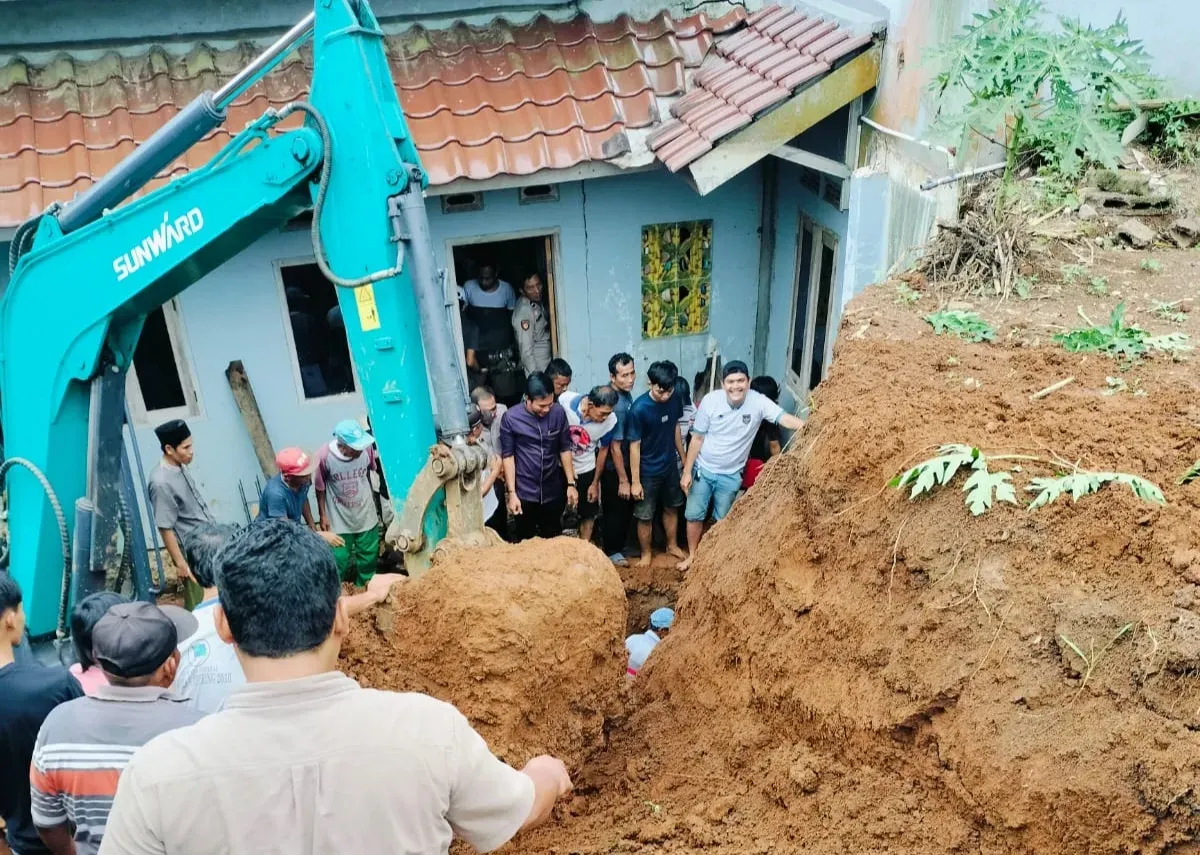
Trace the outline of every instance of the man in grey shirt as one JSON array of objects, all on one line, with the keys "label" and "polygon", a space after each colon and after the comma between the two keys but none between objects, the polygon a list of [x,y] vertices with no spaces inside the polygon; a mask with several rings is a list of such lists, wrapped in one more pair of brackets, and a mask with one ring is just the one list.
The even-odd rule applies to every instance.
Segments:
[{"label": "man in grey shirt", "polygon": [[151,475],[148,484],[150,500],[155,514],[155,522],[164,545],[185,587],[184,605],[190,611],[201,601],[203,591],[191,573],[180,546],[181,540],[199,524],[214,521],[187,468],[194,458],[193,440],[188,425],[182,420],[177,419],[163,423],[155,429],[163,454],[161,461]]}]

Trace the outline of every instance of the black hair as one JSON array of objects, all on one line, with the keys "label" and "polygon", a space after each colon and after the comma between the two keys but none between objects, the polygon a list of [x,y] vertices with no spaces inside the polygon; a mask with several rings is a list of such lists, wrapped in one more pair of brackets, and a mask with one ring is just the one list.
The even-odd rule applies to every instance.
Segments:
[{"label": "black hair", "polygon": [[680,375],[675,379],[674,392],[674,396],[680,396],[685,401],[691,401],[691,387],[684,376]]},{"label": "black hair", "polygon": [[489,398],[495,398],[495,394],[489,386],[483,385],[476,387],[472,390],[470,395],[472,402],[478,405],[480,401]]},{"label": "black hair", "polygon": [[662,360],[652,364],[648,371],[648,377],[651,384],[661,389],[667,389],[674,390],[675,382],[678,377],[678,370],[674,363],[668,360]]},{"label": "black hair", "polygon": [[572,369],[568,362],[564,359],[556,357],[550,360],[545,370],[545,374],[552,379],[555,377],[564,377],[569,380],[573,375]]},{"label": "black hair", "polygon": [[625,352],[619,352],[612,356],[608,362],[608,367],[610,376],[615,376],[619,367],[626,365],[632,365],[635,359],[629,354]]},{"label": "black hair", "polygon": [[709,381],[709,372],[706,370],[701,370],[694,375],[693,388],[698,392],[704,389]]},{"label": "black hair", "polygon": [[111,607],[118,604],[132,602],[127,598],[112,591],[100,591],[83,598],[75,605],[70,618],[70,629],[77,660],[82,669],[86,670],[96,664],[93,654],[92,632],[95,626]]},{"label": "black hair", "polygon": [[467,406],[467,412],[468,426],[472,429],[481,424],[483,419],[482,413],[479,406],[473,402]]},{"label": "black hair", "polygon": [[749,378],[750,373],[746,364],[739,360],[734,360],[724,364],[721,374],[723,380],[734,374],[742,374]]},{"label": "black hair", "polygon": [[616,407],[619,400],[619,396],[615,389],[611,386],[606,384],[597,386],[590,391],[587,396],[592,405],[612,408]]},{"label": "black hair", "polygon": [[287,519],[269,519],[256,522],[239,533],[220,552],[217,562],[217,583],[221,603],[236,645],[249,656],[277,659],[312,650],[320,646],[332,633],[342,588],[332,551],[318,535],[306,527]]},{"label": "black hair", "polygon": [[239,529],[236,525],[211,522],[206,522],[197,526],[184,537],[181,545],[185,560],[197,583],[203,588],[210,588],[216,586],[216,575],[217,559],[221,550],[236,534]]},{"label": "black hair", "polygon": [[21,604],[23,599],[21,590],[15,579],[6,571],[0,571],[0,615],[8,611],[17,609]]},{"label": "black hair", "polygon": [[780,388],[778,382],[772,377],[767,375],[763,375],[758,377],[753,378],[750,383],[750,389],[764,395],[774,402],[778,402],[780,394]]},{"label": "black hair", "polygon": [[542,372],[533,372],[527,376],[525,387],[525,397],[530,401],[553,396],[553,383],[546,373]]}]

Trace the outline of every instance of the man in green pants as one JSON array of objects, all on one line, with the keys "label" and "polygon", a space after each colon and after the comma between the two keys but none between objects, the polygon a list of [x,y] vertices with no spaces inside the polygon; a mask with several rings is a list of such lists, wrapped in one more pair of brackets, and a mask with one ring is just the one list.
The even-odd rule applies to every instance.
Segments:
[{"label": "man in green pants", "polygon": [[318,451],[314,482],[319,512],[319,526],[322,531],[331,531],[343,539],[343,545],[332,547],[342,580],[362,587],[375,575],[378,564],[380,541],[380,522],[369,473],[379,467],[373,437],[364,430],[357,421],[348,419],[337,423],[332,440]]}]

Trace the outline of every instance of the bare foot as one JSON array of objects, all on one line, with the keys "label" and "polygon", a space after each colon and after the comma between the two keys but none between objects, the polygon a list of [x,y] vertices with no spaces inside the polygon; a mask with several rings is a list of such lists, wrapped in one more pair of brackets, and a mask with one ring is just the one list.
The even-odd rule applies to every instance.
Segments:
[{"label": "bare foot", "polygon": [[676,565],[676,569],[680,571],[685,571],[689,570],[692,564],[693,558],[690,554],[684,560],[680,562]]},{"label": "bare foot", "polygon": [[636,565],[638,567],[649,567],[652,561],[653,555],[651,552],[647,552],[641,555]]},{"label": "bare foot", "polygon": [[678,546],[674,544],[668,545],[668,551],[670,555],[676,558],[682,559],[686,559],[686,553]]}]

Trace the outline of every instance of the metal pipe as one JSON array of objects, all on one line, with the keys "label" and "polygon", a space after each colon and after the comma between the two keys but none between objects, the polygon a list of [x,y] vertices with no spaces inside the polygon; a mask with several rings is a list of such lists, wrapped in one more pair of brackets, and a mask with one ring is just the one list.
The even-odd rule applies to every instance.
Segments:
[{"label": "metal pipe", "polygon": [[860,121],[879,132],[889,136],[925,147],[931,150],[942,152],[952,161],[956,157],[955,152],[950,149],[890,128],[877,123],[866,116],[861,116]]},{"label": "metal pipe", "polygon": [[94,516],[94,505],[86,498],[76,499],[74,510],[74,534],[72,546],[72,564],[76,568],[73,581],[75,603],[100,588],[94,584],[90,567],[92,524]]},{"label": "metal pipe", "polygon": [[129,197],[206,135],[224,122],[228,105],[275,66],[290,51],[311,34],[316,13],[311,12],[215,92],[203,92],[87,191],[65,207],[57,216],[62,232],[70,233],[94,221]]},{"label": "metal pipe", "polygon": [[957,181],[1003,170],[1007,165],[1006,161],[1000,163],[984,166],[934,179],[928,179],[919,186],[921,190],[926,191],[942,185],[953,183]]},{"label": "metal pipe", "polygon": [[100,218],[106,210],[115,207],[142,187],[160,171],[225,120],[225,110],[217,106],[211,92],[204,92],[173,117],[130,155],[122,160],[98,182],[56,215],[63,233],[71,233]]},{"label": "metal pipe", "polygon": [[433,256],[429,225],[419,175],[410,178],[408,190],[399,195],[400,212],[406,233],[405,238],[407,263],[417,304],[426,358],[437,414],[437,428],[439,436],[446,440],[464,436],[469,432],[467,416],[468,397],[446,311],[445,292],[438,287],[439,278]]},{"label": "metal pipe", "polygon": [[239,96],[262,76],[270,71],[278,62],[312,33],[315,19],[315,12],[310,11],[304,18],[273,43],[213,94],[213,99],[218,109],[223,111]]}]

